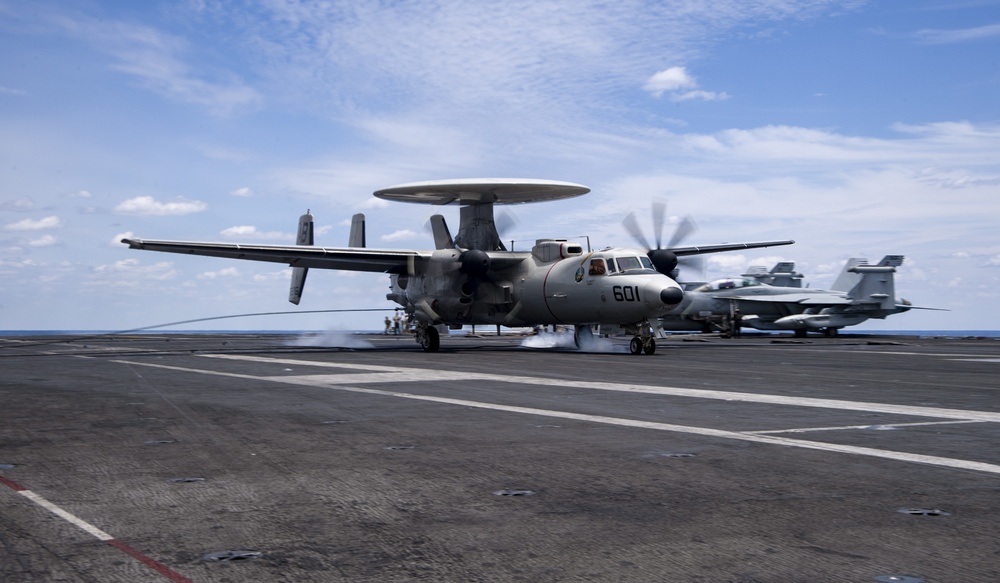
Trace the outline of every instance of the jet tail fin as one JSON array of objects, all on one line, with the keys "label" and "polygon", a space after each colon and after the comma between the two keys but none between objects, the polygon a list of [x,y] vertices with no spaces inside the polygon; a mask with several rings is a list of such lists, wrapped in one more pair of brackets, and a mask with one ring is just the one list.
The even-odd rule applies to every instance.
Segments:
[{"label": "jet tail fin", "polygon": [[903,256],[887,256],[877,265],[860,264],[850,269],[860,277],[860,281],[848,292],[849,296],[858,301],[878,304],[878,308],[884,310],[893,310],[896,306],[894,282],[894,275],[896,267],[902,264]]},{"label": "jet tail fin", "polygon": [[833,284],[831,289],[836,291],[847,292],[851,291],[861,280],[861,275],[851,270],[857,266],[867,264],[867,259],[857,258],[848,259],[843,269]]},{"label": "jet tail fin", "polygon": [[[298,305],[300,301],[308,271],[307,267],[297,267],[293,265],[291,282],[288,300],[293,304]],[[307,213],[300,217],[297,234],[296,244],[310,246],[314,245],[314,227],[313,216],[307,209]]]}]

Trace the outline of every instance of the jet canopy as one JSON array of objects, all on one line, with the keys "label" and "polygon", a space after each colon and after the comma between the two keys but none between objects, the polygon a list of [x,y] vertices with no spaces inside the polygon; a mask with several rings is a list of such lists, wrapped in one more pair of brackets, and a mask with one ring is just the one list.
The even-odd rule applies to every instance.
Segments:
[{"label": "jet canopy", "polygon": [[708,292],[753,287],[766,287],[767,285],[755,279],[745,278],[722,278],[704,284],[694,290],[698,292]]}]

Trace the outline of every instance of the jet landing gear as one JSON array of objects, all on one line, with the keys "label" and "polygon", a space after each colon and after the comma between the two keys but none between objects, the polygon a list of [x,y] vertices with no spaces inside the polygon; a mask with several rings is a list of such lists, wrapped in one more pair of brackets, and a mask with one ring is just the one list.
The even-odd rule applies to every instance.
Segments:
[{"label": "jet landing gear", "polygon": [[438,352],[440,345],[440,336],[437,328],[419,320],[416,325],[415,336],[417,342],[425,352]]},{"label": "jet landing gear", "polygon": [[638,327],[638,334],[632,338],[629,345],[630,353],[634,355],[638,355],[644,353],[648,355],[654,354],[656,347],[655,340],[652,335],[651,328],[647,320],[643,320]]}]

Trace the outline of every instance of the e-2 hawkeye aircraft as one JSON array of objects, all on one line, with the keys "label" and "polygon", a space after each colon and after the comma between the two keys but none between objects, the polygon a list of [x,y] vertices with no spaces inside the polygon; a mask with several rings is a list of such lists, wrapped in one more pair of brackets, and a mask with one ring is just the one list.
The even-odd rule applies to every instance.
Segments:
[{"label": "e-2 hawkeye aircraft", "polygon": [[[880,319],[912,309],[938,309],[913,306],[908,300],[895,297],[894,273],[904,260],[903,255],[887,255],[877,265],[869,265],[866,259],[850,258],[830,290],[801,288],[801,274],[794,272],[794,263],[780,262],[769,272],[753,268],[741,277],[718,279],[687,290],[683,302],[660,319],[660,326],[665,330],[697,330],[707,332],[717,329],[726,334],[737,333],[740,326],[764,330],[792,330],[797,337],[805,337],[810,330],[834,337],[841,328],[859,324],[871,318]],[[769,280],[779,282],[779,285],[764,283]]]},{"label": "e-2 hawkeye aircraft", "polygon": [[[582,335],[592,334],[592,326],[618,327],[631,336],[630,352],[651,354],[656,350],[651,323],[679,304],[684,297],[680,286],[670,276],[681,256],[790,244],[791,240],[684,247],[661,248],[659,233],[655,249],[611,248],[586,252],[581,244],[563,239],[538,239],[531,251],[509,251],[500,240],[494,219],[494,205],[563,199],[586,194],[590,188],[569,182],[514,179],[460,179],[403,184],[376,191],[374,196],[391,201],[460,205],[460,223],[457,235],[453,238],[442,215],[433,215],[430,220],[435,250],[391,250],[366,247],[364,214],[353,216],[348,247],[314,247],[313,216],[308,212],[300,218],[296,246],[171,241],[128,238],[121,241],[135,249],[289,264],[293,269],[289,301],[298,305],[309,268],[389,273],[391,290],[386,297],[402,306],[415,324],[415,338],[426,352],[438,351],[441,333],[467,325],[493,324],[514,327],[573,325],[578,346]],[[662,227],[662,212],[653,219],[657,227]]]}]

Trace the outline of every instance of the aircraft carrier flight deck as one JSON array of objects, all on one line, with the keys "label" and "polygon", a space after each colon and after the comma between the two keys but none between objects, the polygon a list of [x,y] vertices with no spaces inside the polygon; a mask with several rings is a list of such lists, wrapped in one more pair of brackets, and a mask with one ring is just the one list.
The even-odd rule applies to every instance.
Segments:
[{"label": "aircraft carrier flight deck", "polygon": [[352,348],[320,347],[290,336],[263,334],[155,334],[73,338],[0,337],[0,580],[7,582],[353,582],[438,581],[489,582],[635,581],[777,583],[800,582],[1000,582],[1000,339],[848,335],[802,339],[781,335],[728,339],[694,336],[659,339],[655,355],[632,355],[615,340],[592,352],[525,347],[521,336],[443,337],[439,353],[424,353],[410,336],[351,336]]}]

